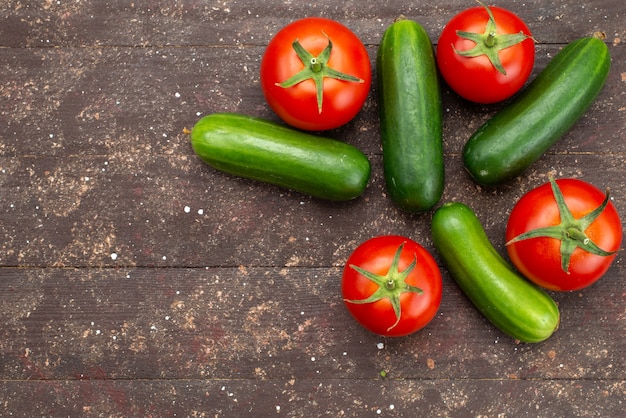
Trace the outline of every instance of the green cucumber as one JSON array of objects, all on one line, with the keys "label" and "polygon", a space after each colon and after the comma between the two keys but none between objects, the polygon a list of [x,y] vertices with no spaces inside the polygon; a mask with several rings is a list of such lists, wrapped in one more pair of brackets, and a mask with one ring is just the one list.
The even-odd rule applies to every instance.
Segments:
[{"label": "green cucumber", "polygon": [[334,201],[346,201],[357,197],[365,190],[370,176],[370,164],[368,158],[357,148],[346,143],[332,139],[320,137],[294,130],[267,120],[233,113],[216,113],[201,118],[191,130],[191,142],[194,152],[207,164],[220,171],[242,177],[272,184],[323,199]]},{"label": "green cucumber", "polygon": [[519,175],[537,160],[560,138],[568,131],[590,106],[605,84],[610,68],[610,56],[609,49],[603,41],[594,37],[585,37],[572,42],[559,51],[545,68],[516,98],[481,126],[470,138],[465,145],[463,152],[463,158],[466,168],[477,183],[484,185],[496,185],[512,179]]},{"label": "green cucumber", "polygon": [[503,259],[490,242],[479,220],[471,208],[460,202],[446,203],[435,211],[432,221],[432,234],[434,244],[446,267],[457,284],[484,316],[503,332],[522,342],[540,342],[550,337],[559,325],[560,315],[557,305],[548,294],[521,276]]},{"label": "green cucumber", "polygon": [[379,105],[384,172],[388,194],[393,202],[402,210],[412,213],[428,211],[441,199],[444,187],[443,141],[442,137],[443,127],[442,101],[433,46],[426,31],[416,22],[400,17],[384,33],[377,54],[377,76],[379,91]]}]

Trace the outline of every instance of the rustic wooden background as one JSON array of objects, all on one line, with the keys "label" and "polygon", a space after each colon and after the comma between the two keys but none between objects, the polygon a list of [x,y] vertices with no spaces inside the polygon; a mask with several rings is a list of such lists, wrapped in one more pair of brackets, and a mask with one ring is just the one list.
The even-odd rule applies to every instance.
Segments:
[{"label": "rustic wooden background", "polygon": [[[231,111],[277,120],[264,101],[259,84],[259,64],[266,45],[279,28],[298,18],[315,15],[338,19],[361,37],[373,59],[383,31],[401,13],[423,25],[435,43],[445,22],[474,1],[333,1],[69,0],[0,0],[0,416],[146,416],[187,417],[299,416],[402,417],[427,416],[476,417],[618,417],[626,412],[626,291],[623,253],[600,283],[580,292],[553,294],[562,311],[562,324],[554,336],[539,345],[519,344],[492,327],[470,304],[444,269],[444,294],[439,314],[427,328],[407,338],[387,339],[368,333],[351,319],[340,299],[340,274],[347,256],[360,242],[379,234],[403,234],[434,251],[428,229],[432,212],[411,216],[396,210],[384,193],[375,88],[359,116],[348,125],[326,134],[362,148],[373,164],[372,178],[363,196],[349,203],[331,203],[218,173],[197,159],[183,131],[205,113]],[[535,75],[564,44],[597,31],[605,32],[613,61],[608,83],[591,109],[547,154],[520,178],[495,189],[478,188],[463,170],[460,153],[466,138],[500,105],[476,106],[461,100],[444,86],[446,189],[442,201],[461,200],[474,208],[501,253],[506,218],[518,197],[547,180],[547,174],[580,178],[612,191],[616,207],[626,216],[626,48],[625,7],[622,0],[566,1],[501,1],[496,4],[510,9],[525,19],[538,41]]]}]

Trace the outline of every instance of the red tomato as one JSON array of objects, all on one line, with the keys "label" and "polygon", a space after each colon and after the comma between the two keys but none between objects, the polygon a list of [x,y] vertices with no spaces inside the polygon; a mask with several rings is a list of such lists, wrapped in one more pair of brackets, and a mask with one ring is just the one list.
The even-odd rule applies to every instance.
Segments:
[{"label": "red tomato", "polygon": [[269,43],[262,59],[260,74],[262,90],[268,103],[275,113],[287,123],[297,128],[316,131],[332,129],[345,124],[354,118],[361,109],[369,93],[371,82],[371,71],[370,60],[366,49],[358,37],[345,26],[330,19],[312,17],[298,20],[282,28]]},{"label": "red tomato", "polygon": [[463,11],[452,18],[443,29],[437,45],[437,63],[443,78],[454,91],[464,98],[474,102],[486,104],[498,102],[509,98],[521,89],[531,73],[535,57],[535,47],[530,31],[524,22],[516,15],[508,10],[497,7],[476,6]]},{"label": "red tomato", "polygon": [[510,215],[506,229],[507,251],[512,262],[528,279],[545,288],[558,291],[570,291],[585,288],[598,280],[607,271],[615,257],[622,240],[622,227],[618,213],[607,195],[592,185],[581,180],[573,179],[550,180],[550,182],[532,190],[523,196],[515,205]]},{"label": "red tomato", "polygon": [[358,246],[348,259],[342,276],[342,295],[347,308],[355,319],[368,330],[379,335],[395,337],[408,335],[426,326],[435,316],[439,308],[442,294],[442,285],[441,274],[436,262],[427,250],[413,240],[400,236],[379,236],[370,239]]}]

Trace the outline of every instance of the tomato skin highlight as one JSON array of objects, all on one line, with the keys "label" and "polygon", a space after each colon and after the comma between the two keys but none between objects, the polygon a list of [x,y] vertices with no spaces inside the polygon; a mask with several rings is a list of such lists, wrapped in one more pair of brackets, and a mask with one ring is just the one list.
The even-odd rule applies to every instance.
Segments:
[{"label": "tomato skin highlight", "polygon": [[[427,250],[416,242],[406,237],[394,235],[373,237],[359,245],[347,260],[342,277],[342,294],[346,307],[357,322],[370,331],[376,334],[389,337],[399,337],[411,334],[426,326],[435,316],[441,303],[442,289],[441,273],[435,260]],[[378,275],[383,276],[387,274],[398,249],[403,244],[397,271],[403,272],[416,259],[415,267],[406,278],[405,282],[422,290],[422,294],[407,292],[400,294],[401,315],[398,322],[391,301],[385,298],[370,303],[358,304],[350,302],[350,300],[363,300],[369,297],[379,289],[378,285],[351,267],[353,265]]]},{"label": "tomato skin highlight", "polygon": [[[370,61],[368,53],[360,39],[347,27],[333,20],[319,17],[309,17],[292,22],[281,29],[270,41],[262,58],[260,72],[261,86],[267,102],[274,112],[289,125],[303,130],[320,131],[337,128],[351,121],[360,111],[368,96],[372,78]],[[318,56],[332,40],[332,51],[327,65],[335,70],[359,78],[363,82],[354,82],[325,78],[323,82],[323,101],[322,112],[318,111],[316,86],[313,80],[309,79],[287,88],[278,85],[303,69],[304,65],[291,45],[296,39],[311,55]]]},{"label": "tomato skin highlight", "polygon": [[[595,255],[577,247],[572,254],[569,265],[569,274],[561,267],[560,240],[547,237],[537,237],[511,243],[506,247],[509,257],[514,265],[523,275],[536,284],[544,288],[555,291],[571,291],[583,289],[598,281],[610,267],[617,253],[606,256]],[[549,183],[540,186],[526,193],[515,205],[508,219],[505,236],[507,243],[524,232],[560,224],[560,214]],[[591,212],[601,205],[606,196],[601,190],[586,182],[576,179],[560,179],[556,181],[573,216],[578,219]],[[589,239],[597,244],[601,249],[611,252],[619,250],[622,242],[622,229],[620,217],[613,203],[609,202],[601,214],[585,231]]]},{"label": "tomato skin highlight", "polygon": [[459,36],[456,31],[483,33],[490,17],[482,5],[464,10],[453,17],[444,28],[437,43],[437,62],[442,76],[452,90],[467,100],[483,104],[492,104],[508,99],[520,90],[528,79],[533,69],[535,58],[535,45],[529,28],[519,17],[510,11],[499,7],[490,7],[496,23],[497,34],[515,34],[521,32],[530,37],[517,44],[499,51],[499,57],[507,74],[502,74],[495,68],[487,56],[467,57],[460,55],[455,51],[466,51],[472,49],[477,43]]}]

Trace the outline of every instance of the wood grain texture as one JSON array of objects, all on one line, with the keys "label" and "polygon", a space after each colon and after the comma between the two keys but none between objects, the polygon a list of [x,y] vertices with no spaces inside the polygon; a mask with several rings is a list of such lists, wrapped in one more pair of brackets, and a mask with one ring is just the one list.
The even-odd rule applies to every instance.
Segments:
[{"label": "wood grain texture", "polygon": [[[423,25],[434,43],[447,20],[469,3],[453,0],[430,4],[389,0],[379,2],[211,1],[60,1],[0,0],[0,386],[1,416],[291,416],[408,417],[419,416],[466,416],[617,417],[626,413],[626,301],[624,257],[621,251],[607,275],[591,288],[571,293],[552,293],[562,312],[560,329],[541,344],[518,344],[493,327],[476,311],[443,268],[444,292],[440,312],[427,328],[407,338],[387,339],[368,333],[351,319],[340,298],[340,277],[346,259],[359,243],[378,234],[401,234],[421,242],[440,261],[430,240],[430,212],[412,216],[397,210],[385,195],[375,87],[360,114],[350,124],[324,134],[360,147],[372,162],[372,177],[364,195],[350,202],[333,203],[216,172],[195,157],[185,133],[204,113],[231,111],[277,120],[263,100],[258,75],[262,51],[278,28],[302,16],[319,15],[342,21],[362,38],[373,61],[384,29],[401,13]],[[520,178],[498,188],[479,188],[464,171],[460,153],[466,140],[500,105],[482,106],[464,102],[443,85],[446,186],[442,201],[463,201],[475,210],[497,250],[504,255],[505,222],[517,198],[547,180],[548,175],[579,178],[610,190],[619,213],[626,213],[626,66],[624,5],[618,0],[550,2],[537,0],[501,3],[524,18],[538,41],[535,76],[565,43],[600,30],[605,33],[613,64],[605,88],[581,120]]]}]

